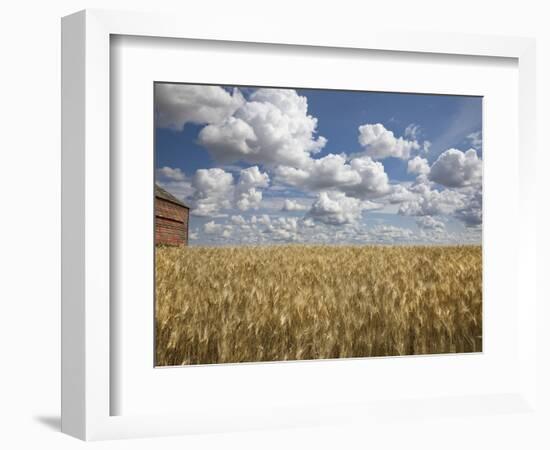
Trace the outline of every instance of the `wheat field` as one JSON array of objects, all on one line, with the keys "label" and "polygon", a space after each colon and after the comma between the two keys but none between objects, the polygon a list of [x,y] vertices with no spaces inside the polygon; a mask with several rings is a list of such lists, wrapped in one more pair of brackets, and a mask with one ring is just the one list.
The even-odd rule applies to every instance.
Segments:
[{"label": "wheat field", "polygon": [[155,345],[156,343],[156,366],[361,357],[462,352],[478,352],[482,350],[482,252],[480,246],[311,246],[290,245],[257,247],[156,247]]}]

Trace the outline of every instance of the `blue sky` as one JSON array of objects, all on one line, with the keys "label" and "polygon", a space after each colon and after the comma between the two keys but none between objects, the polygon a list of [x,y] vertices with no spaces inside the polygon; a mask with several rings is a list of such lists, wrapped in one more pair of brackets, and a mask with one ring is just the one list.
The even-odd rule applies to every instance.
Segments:
[{"label": "blue sky", "polygon": [[156,84],[155,89],[155,154],[157,183],[191,206],[191,245],[259,245],[290,243],[331,243],[340,244],[479,243],[481,239],[482,139],[482,97],[301,89],[282,89],[176,84]]}]

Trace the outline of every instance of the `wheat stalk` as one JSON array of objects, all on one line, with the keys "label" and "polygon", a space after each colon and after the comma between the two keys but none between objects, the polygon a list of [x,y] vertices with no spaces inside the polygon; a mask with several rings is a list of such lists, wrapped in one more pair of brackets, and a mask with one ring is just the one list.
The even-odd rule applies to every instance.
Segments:
[{"label": "wheat stalk", "polygon": [[290,246],[156,248],[156,365],[170,365],[295,360],[463,352],[478,352],[482,350],[482,259],[480,246],[435,247],[431,246]]}]

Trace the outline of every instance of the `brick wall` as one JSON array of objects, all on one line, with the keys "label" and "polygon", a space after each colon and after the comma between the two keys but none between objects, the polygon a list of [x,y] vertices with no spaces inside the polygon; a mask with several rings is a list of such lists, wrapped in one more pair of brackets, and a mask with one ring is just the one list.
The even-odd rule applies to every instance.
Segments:
[{"label": "brick wall", "polygon": [[173,245],[187,245],[188,241],[188,228],[189,210],[181,206],[159,198],[155,198],[155,240],[156,244]]}]

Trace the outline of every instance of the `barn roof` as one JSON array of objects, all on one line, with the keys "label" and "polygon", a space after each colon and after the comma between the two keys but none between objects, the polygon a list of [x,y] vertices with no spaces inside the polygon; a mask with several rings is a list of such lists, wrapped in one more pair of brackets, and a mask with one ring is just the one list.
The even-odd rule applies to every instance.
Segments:
[{"label": "barn roof", "polygon": [[190,208],[173,195],[156,184],[155,185],[155,197],[160,198],[188,209]]}]

